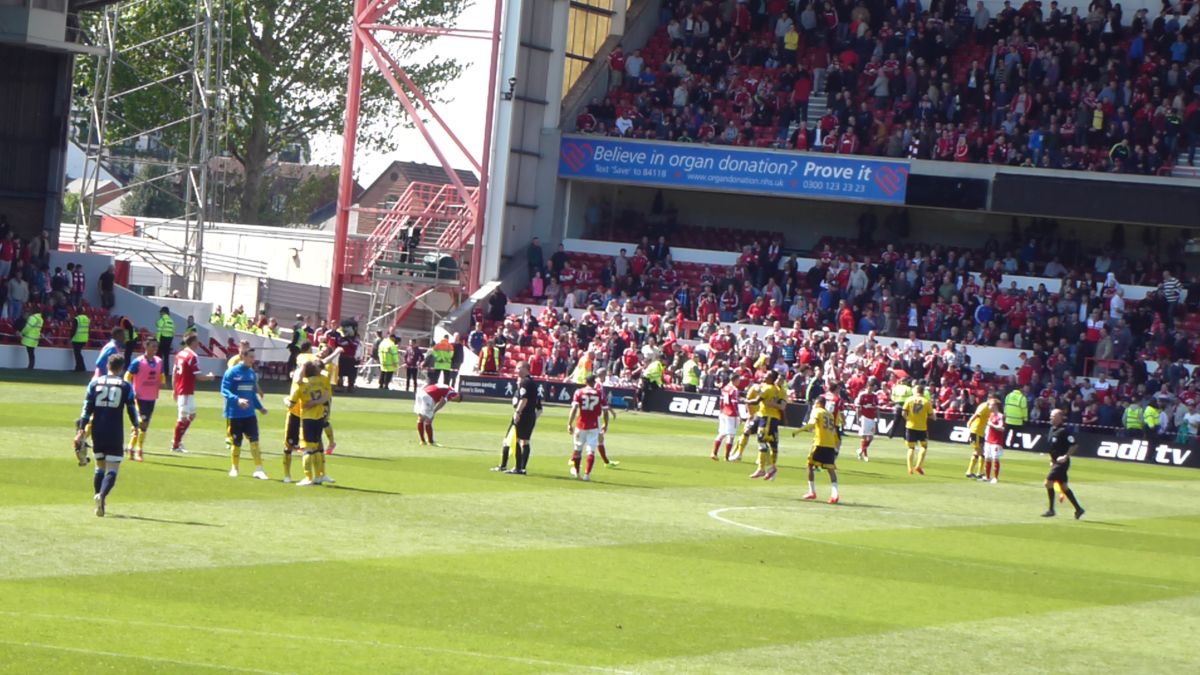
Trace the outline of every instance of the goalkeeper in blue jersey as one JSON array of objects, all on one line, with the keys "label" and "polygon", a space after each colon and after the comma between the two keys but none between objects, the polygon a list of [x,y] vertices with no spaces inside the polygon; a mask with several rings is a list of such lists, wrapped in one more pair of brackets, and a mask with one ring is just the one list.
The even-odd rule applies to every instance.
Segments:
[{"label": "goalkeeper in blue jersey", "polygon": [[[94,456],[96,463],[93,480],[95,508],[95,514],[100,517],[105,516],[107,498],[115,486],[120,465],[124,455],[124,428],[123,413],[128,416],[130,424],[144,431],[145,427],[139,417],[132,385],[121,377],[125,368],[124,355],[114,353],[106,362],[107,373],[93,378],[88,386],[82,413],[77,423],[76,448],[81,448],[86,431],[90,425]],[[81,458],[81,465],[87,463]]]}]

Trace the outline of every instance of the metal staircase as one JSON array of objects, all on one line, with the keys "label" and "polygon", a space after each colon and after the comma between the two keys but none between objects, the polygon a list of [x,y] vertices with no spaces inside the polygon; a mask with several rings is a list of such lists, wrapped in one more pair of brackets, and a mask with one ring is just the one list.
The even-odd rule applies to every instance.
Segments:
[{"label": "metal staircase", "polygon": [[454,185],[411,182],[395,205],[387,209],[358,208],[359,217],[376,215],[379,219],[372,233],[365,239],[350,242],[346,258],[347,282],[372,286],[373,293],[367,329],[371,331],[402,325],[410,331],[426,330],[437,318],[438,312],[424,300],[431,291],[441,291],[459,299],[469,286],[465,264],[469,263],[475,230],[474,212],[478,199],[478,188],[467,188],[468,205]]}]

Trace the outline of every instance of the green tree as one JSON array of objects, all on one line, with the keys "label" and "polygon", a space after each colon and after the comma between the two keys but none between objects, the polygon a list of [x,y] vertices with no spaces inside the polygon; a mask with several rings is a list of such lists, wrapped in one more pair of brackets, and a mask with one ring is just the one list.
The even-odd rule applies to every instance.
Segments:
[{"label": "green tree", "polygon": [[[342,131],[350,47],[349,28],[353,3],[349,0],[225,0],[227,45],[224,53],[228,122],[222,131],[225,151],[243,164],[237,215],[240,221],[256,223],[272,219],[264,183],[272,156],[293,144],[304,144],[318,134]],[[135,45],[157,36],[171,36],[146,48],[126,51],[114,66],[113,91],[128,91],[145,82],[163,81],[159,84],[114,100],[112,122],[105,132],[110,141],[187,117],[191,109],[191,83],[180,75],[192,58],[192,33],[184,28],[192,24],[195,0],[158,0],[133,4],[122,10],[119,28],[120,44]],[[361,144],[382,152],[396,149],[395,130],[411,122],[368,55],[364,74]],[[435,95],[461,72],[461,65],[451,58],[416,59],[416,51],[433,38],[396,34],[383,34],[378,38],[428,96]],[[381,23],[451,25],[471,0],[401,0],[384,15]],[[187,123],[161,130],[158,141],[165,147],[185,152],[190,139]],[[76,92],[84,101],[95,85],[94,61],[82,60],[76,75]],[[86,21],[95,32],[99,15],[92,15]]]},{"label": "green tree", "polygon": [[125,215],[158,218],[175,218],[183,215],[182,187],[178,181],[180,173],[166,178],[168,171],[165,167],[155,164],[146,164],[138,173],[136,182],[124,199],[122,206]]},{"label": "green tree", "polygon": [[284,225],[305,225],[313,212],[336,199],[340,170],[325,175],[311,176],[299,183],[286,199],[283,210],[280,216]]},{"label": "green tree", "polygon": [[79,194],[68,192],[63,195],[61,220],[63,224],[82,225],[82,220],[80,207],[81,198]]}]

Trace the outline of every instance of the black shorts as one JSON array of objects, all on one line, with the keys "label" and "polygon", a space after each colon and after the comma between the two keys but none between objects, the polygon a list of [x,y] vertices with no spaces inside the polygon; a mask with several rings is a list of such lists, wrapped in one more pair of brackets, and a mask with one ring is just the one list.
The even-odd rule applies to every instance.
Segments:
[{"label": "black shorts", "polygon": [[326,427],[330,426],[331,402],[324,403],[323,417],[322,418],[323,427]]},{"label": "black shorts", "polygon": [[778,438],[778,432],[780,420],[773,418],[760,418],[757,423],[759,437],[760,441],[770,443],[777,442]]},{"label": "black shorts", "polygon": [[294,414],[288,412],[285,428],[285,446],[288,448],[295,448],[299,447],[300,441],[300,418]]},{"label": "black shorts", "polygon": [[927,430],[918,430],[905,428],[905,440],[910,443],[927,442],[928,438]]},{"label": "black shorts", "polygon": [[526,441],[530,440],[533,431],[536,424],[537,418],[533,415],[520,417],[515,424],[517,439]]},{"label": "black shorts", "polygon": [[984,442],[984,438],[980,434],[971,433],[970,435],[969,442],[972,448],[976,451],[980,451]]},{"label": "black shorts", "polygon": [[243,439],[248,439],[251,443],[255,443],[259,442],[259,432],[257,415],[248,417],[236,418],[227,419],[227,434],[232,440],[234,446],[241,446]]},{"label": "black shorts", "polygon": [[325,423],[320,419],[301,419],[301,424],[302,438],[305,449],[314,451],[319,448]]},{"label": "black shorts", "polygon": [[813,448],[808,457],[808,464],[811,466],[816,466],[824,468],[835,468],[837,455],[836,449],[831,447],[818,446]]},{"label": "black shorts", "polygon": [[147,425],[154,412],[156,401],[152,400],[147,400],[137,399],[137,407],[139,418]]},{"label": "black shorts", "polygon": [[745,433],[749,434],[753,434],[757,433],[762,423],[762,419],[756,416],[747,420],[745,424]]},{"label": "black shorts", "polygon": [[93,434],[92,441],[92,451],[94,456],[97,461],[105,461],[120,462],[124,456],[123,441],[110,438],[97,440]]},{"label": "black shorts", "polygon": [[1049,482],[1058,482],[1064,484],[1068,484],[1068,473],[1070,465],[1069,462],[1062,464],[1054,464],[1051,468],[1046,479]]}]

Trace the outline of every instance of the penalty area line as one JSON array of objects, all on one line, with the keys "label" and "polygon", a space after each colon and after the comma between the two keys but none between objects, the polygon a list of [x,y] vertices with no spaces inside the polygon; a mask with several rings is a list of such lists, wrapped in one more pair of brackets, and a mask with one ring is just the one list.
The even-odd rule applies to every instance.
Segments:
[{"label": "penalty area line", "polygon": [[[777,506],[745,506],[720,508],[709,511],[707,515],[719,522],[766,535],[790,538],[813,543],[902,557],[935,561],[952,565],[1004,572],[1014,572],[1014,567],[1004,566],[919,553],[841,542],[795,534],[784,533],[739,522],[722,516],[720,514],[735,511],[774,510],[788,510],[795,511],[799,509]],[[1184,590],[1177,587],[1157,584],[1117,579],[1107,579],[1105,583],[1112,583],[1140,587],[1175,591]],[[1040,574],[1051,574],[1044,569]]]}]

